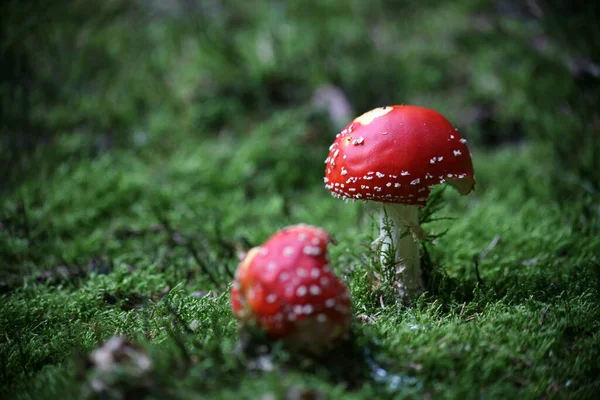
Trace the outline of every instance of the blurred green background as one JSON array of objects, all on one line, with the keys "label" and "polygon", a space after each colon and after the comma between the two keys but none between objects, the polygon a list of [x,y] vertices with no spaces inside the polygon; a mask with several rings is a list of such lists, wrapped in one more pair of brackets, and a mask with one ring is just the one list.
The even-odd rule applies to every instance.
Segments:
[{"label": "blurred green background", "polygon": [[[492,146],[532,139],[546,143],[566,174],[575,174],[589,190],[598,190],[598,165],[591,153],[598,147],[598,79],[600,72],[596,57],[600,38],[594,22],[599,13],[597,4],[581,1],[488,1],[466,0],[446,4],[434,1],[307,1],[242,2],[214,1],[110,1],[103,2],[85,1],[65,2],[7,1],[2,12],[2,92],[3,166],[9,168],[27,167],[19,156],[62,135],[85,142],[89,152],[100,152],[116,146],[131,146],[179,140],[180,136],[242,135],[251,126],[281,111],[295,111],[325,104],[337,127],[353,115],[383,104],[421,104],[438,110],[452,120],[475,145]],[[330,131],[320,125],[319,137]]]},{"label": "blurred green background", "polygon": [[[187,0],[27,1],[5,0],[0,7],[0,377],[3,394],[24,398],[77,397],[86,385],[88,370],[80,365],[83,356],[115,333],[144,344],[154,359],[156,379],[137,386],[127,377],[113,396],[151,392],[155,397],[264,398],[377,397],[476,398],[594,398],[599,393],[600,355],[600,58],[600,2],[576,0],[477,0],[439,1],[327,0],[283,1]],[[383,303],[385,288],[372,284],[378,265],[367,244],[376,236],[373,205],[344,203],[332,198],[322,185],[323,161],[336,133],[357,114],[388,104],[415,104],[435,109],[445,115],[470,142],[478,184],[476,193],[464,199],[448,191],[425,227],[431,233],[449,232],[424,247],[430,278],[428,293],[411,307]],[[228,307],[227,286],[241,251],[258,244],[284,225],[303,222],[324,226],[340,243],[331,250],[332,264],[351,288],[355,304],[355,337],[392,371],[387,375],[338,376],[335,365],[290,368],[281,349],[274,371],[250,372],[248,362],[233,355],[238,332]]]}]

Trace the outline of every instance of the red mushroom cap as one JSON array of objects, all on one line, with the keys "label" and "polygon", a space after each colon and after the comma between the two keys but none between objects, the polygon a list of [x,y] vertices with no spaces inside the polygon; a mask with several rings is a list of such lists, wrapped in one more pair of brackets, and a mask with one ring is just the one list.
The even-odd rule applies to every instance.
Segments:
[{"label": "red mushroom cap", "polygon": [[325,184],[334,196],[355,199],[415,205],[422,206],[426,204],[431,188],[435,185],[447,181],[462,194],[470,193],[475,184],[472,161],[466,141],[444,116],[433,110],[424,107],[396,105],[374,109],[353,120],[337,135],[326,160]]},{"label": "red mushroom cap", "polygon": [[289,338],[308,343],[329,343],[341,337],[348,329],[351,315],[349,294],[347,288],[333,272],[328,264],[326,250],[331,237],[322,229],[306,225],[297,225],[281,229],[261,246],[251,249],[239,265],[231,292],[231,303],[234,314],[241,323],[254,322],[272,338]]}]

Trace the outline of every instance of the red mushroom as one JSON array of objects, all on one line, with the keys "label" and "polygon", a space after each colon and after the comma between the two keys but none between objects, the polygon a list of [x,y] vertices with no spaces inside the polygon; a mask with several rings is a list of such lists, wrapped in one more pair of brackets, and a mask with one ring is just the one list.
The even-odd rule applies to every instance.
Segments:
[{"label": "red mushroom", "polygon": [[384,230],[384,221],[386,214],[392,225],[391,240],[395,243],[396,285],[400,297],[420,293],[423,289],[417,238],[422,238],[426,235],[419,225],[419,208],[426,204],[431,189],[436,185],[446,182],[455,188],[464,196],[474,188],[475,182],[471,157],[465,141],[455,128],[438,112],[423,107],[395,105],[374,109],[353,120],[337,135],[326,160],[325,186],[334,196],[349,199],[378,201],[382,203],[380,235],[375,243],[382,242],[382,263],[385,252],[390,247],[390,239]]},{"label": "red mushroom", "polygon": [[251,249],[239,265],[231,292],[231,303],[234,314],[241,324],[254,323],[264,330],[270,338],[285,339],[311,347],[329,344],[340,338],[346,333],[349,326],[351,315],[349,291],[329,267],[326,252],[330,237],[323,229],[305,225],[295,225],[280,230],[262,245]]}]

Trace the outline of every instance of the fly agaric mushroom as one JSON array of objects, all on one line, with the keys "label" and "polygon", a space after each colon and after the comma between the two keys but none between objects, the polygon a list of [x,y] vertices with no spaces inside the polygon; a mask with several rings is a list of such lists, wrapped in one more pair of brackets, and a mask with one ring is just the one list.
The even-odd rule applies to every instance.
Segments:
[{"label": "fly agaric mushroom", "polygon": [[436,185],[447,182],[465,196],[474,188],[475,182],[471,157],[466,141],[444,116],[428,108],[413,106],[394,105],[374,109],[356,118],[337,135],[326,160],[325,185],[336,198],[381,202],[380,234],[373,244],[381,244],[381,261],[385,263],[385,253],[390,247],[390,237],[385,233],[384,224],[386,214],[391,224],[391,240],[395,244],[396,285],[400,298],[423,291],[418,240],[427,236],[419,225],[419,208],[426,204],[431,189]]},{"label": "fly agaric mushroom", "polygon": [[340,338],[347,332],[351,318],[350,297],[347,288],[329,267],[326,252],[328,244],[331,240],[328,233],[319,228],[301,224],[284,228],[273,235],[261,246],[252,248],[239,265],[231,291],[231,301],[233,312],[242,326],[248,323],[253,323],[264,330],[270,338],[282,339],[314,349],[331,343]]}]

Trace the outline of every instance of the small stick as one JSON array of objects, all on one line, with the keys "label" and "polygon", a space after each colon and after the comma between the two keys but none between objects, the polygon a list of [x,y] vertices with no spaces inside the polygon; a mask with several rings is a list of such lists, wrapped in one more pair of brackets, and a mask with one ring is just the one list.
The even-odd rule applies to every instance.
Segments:
[{"label": "small stick", "polygon": [[481,277],[479,270],[478,259],[476,255],[473,259],[473,261],[476,277],[478,282],[481,287],[483,287],[485,286],[484,282]]},{"label": "small stick", "polygon": [[485,258],[489,253],[492,249],[493,250],[500,241],[500,236],[496,235],[484,250],[480,253],[479,258],[481,260]]},{"label": "small stick", "polygon": [[541,315],[539,320],[538,325],[541,326],[544,324],[546,315],[549,309],[549,306],[542,310]]}]

